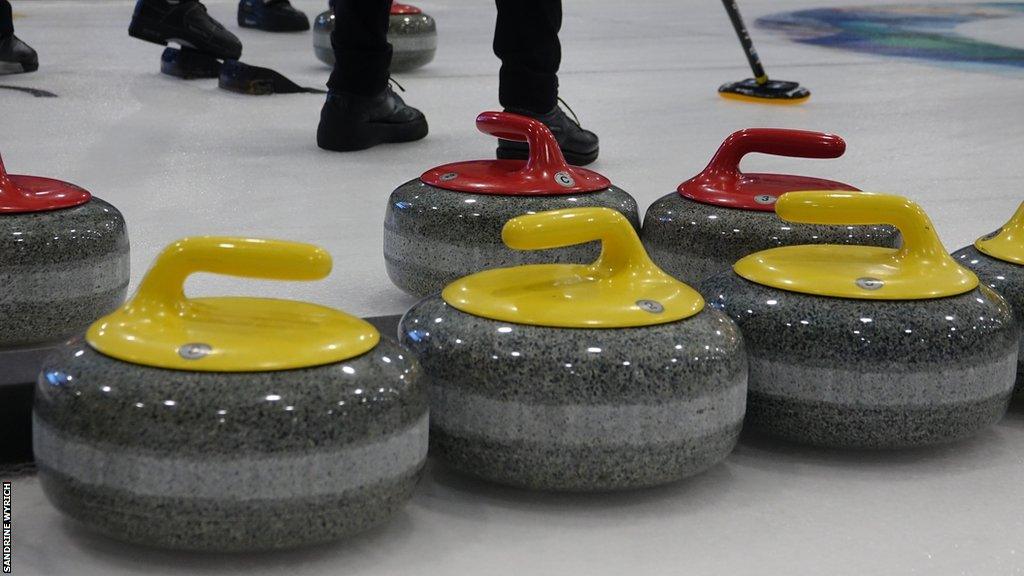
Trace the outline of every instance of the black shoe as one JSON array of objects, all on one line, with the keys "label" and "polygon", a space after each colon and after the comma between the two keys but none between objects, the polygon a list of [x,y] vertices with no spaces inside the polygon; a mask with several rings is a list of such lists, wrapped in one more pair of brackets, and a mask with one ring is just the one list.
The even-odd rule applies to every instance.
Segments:
[{"label": "black shoe", "polygon": [[[566,161],[570,164],[580,166],[587,165],[597,159],[599,152],[599,137],[591,131],[582,128],[578,122],[568,117],[560,106],[556,105],[550,112],[543,114],[517,109],[508,109],[504,111],[530,117],[539,120],[549,128],[556,139]],[[528,148],[527,143],[500,139],[496,154],[499,159],[528,159]]]},{"label": "black shoe", "polygon": [[329,93],[322,109],[317,135],[318,146],[324,149],[336,151],[350,151],[366,149],[381,143],[409,142],[424,138],[428,132],[427,120],[420,111],[405,104],[401,97],[388,86],[380,95],[369,97],[339,93]]},{"label": "black shoe", "polygon": [[238,23],[240,27],[254,28],[266,31],[279,32],[304,31],[310,28],[309,20],[306,14],[292,7],[288,0],[240,0],[238,8]]},{"label": "black shoe", "polygon": [[197,0],[138,0],[135,9],[129,29],[130,36],[158,44],[166,45],[170,41],[178,42],[184,47],[188,47],[217,58],[228,60],[236,60],[241,57],[242,45],[236,36],[227,30],[207,13],[205,6]]},{"label": "black shoe", "polygon": [[0,74],[15,74],[36,71],[38,67],[38,57],[36,51],[12,34],[0,38]]}]

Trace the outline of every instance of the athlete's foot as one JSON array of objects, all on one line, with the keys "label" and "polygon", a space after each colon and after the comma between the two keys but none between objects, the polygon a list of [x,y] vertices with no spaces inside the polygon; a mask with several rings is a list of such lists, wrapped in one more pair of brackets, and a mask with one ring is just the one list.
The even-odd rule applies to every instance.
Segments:
[{"label": "athlete's foot", "polygon": [[420,111],[407,105],[389,86],[381,93],[372,97],[340,93],[330,93],[322,109],[317,135],[317,145],[324,149],[336,151],[348,151],[361,150],[383,143],[409,142],[424,138],[428,132],[427,120]]},{"label": "athlete's foot", "polygon": [[36,51],[18,38],[13,33],[7,36],[0,36],[0,74],[15,74],[36,71],[38,67],[38,57]]},{"label": "athlete's foot", "polygon": [[240,58],[242,45],[238,38],[217,21],[209,16],[204,5],[197,0],[138,0],[133,15],[129,30],[131,36],[154,43],[165,45],[169,42],[177,42],[181,45],[220,59],[233,60]]},{"label": "athlete's foot", "polygon": [[306,14],[293,7],[288,0],[240,0],[238,8],[238,24],[242,27],[259,29],[264,31],[279,32],[304,31],[310,28],[309,20]]},{"label": "athlete's foot", "polygon": [[[570,164],[582,166],[591,163],[598,157],[599,149],[599,138],[594,132],[582,128],[577,121],[568,117],[560,106],[556,105],[551,111],[541,114],[524,109],[506,108],[505,111],[530,117],[539,120],[549,128],[556,139],[565,158]],[[528,155],[527,143],[500,139],[496,155],[500,159],[526,159]]]}]

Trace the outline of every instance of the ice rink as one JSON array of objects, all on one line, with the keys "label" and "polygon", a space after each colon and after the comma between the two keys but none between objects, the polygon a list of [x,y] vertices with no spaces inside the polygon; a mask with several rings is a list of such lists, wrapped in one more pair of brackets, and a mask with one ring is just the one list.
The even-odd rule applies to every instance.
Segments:
[{"label": "ice rink", "polygon": [[[106,576],[125,574],[455,575],[802,574],[857,575],[1024,574],[1024,406],[1019,400],[1002,423],[969,442],[933,449],[887,453],[831,453],[746,436],[726,462],[699,476],[661,489],[593,497],[537,494],[467,480],[431,463],[412,502],[389,524],[335,545],[282,553],[236,556],[177,554],[129,546],[95,536],[61,517],[45,498],[34,476],[14,481],[14,574]],[[322,95],[243,96],[218,89],[215,80],[183,81],[159,74],[160,47],[127,37],[132,2],[117,0],[14,0],[16,34],[40,52],[39,72],[0,78],[0,84],[49,90],[57,99],[0,89],[0,153],[10,172],[50,176],[77,183],[121,209],[129,225],[134,286],[162,246],[182,236],[208,234],[281,238],[317,243],[334,254],[334,272],[325,282],[275,283],[200,276],[190,283],[191,294],[267,294],[314,301],[364,316],[399,314],[415,301],[390,285],[381,253],[382,224],[387,197],[395,187],[440,163],[493,156],[496,140],[476,131],[472,120],[478,112],[497,108],[497,60],[490,51],[495,8],[491,1],[425,0],[418,5],[438,20],[438,57],[421,71],[398,75],[407,102],[425,111],[431,131],[424,141],[341,155],[317,149],[315,135]],[[724,136],[745,127],[784,127],[834,132],[847,140],[846,156],[832,161],[749,157],[745,170],[794,172],[840,180],[867,190],[908,195],[926,208],[948,249],[958,248],[1001,225],[1024,198],[1024,66],[961,66],[799,44],[776,32],[752,26],[755,41],[772,77],[800,81],[814,92],[809,103],[793,107],[746,104],[718,98],[717,85],[751,75],[720,2],[709,0],[565,0],[561,95],[601,138],[601,157],[592,167],[637,198],[642,210],[704,167]],[[209,11],[244,41],[243,62],[274,68],[302,85],[322,87],[330,70],[313,57],[311,33],[277,34],[237,29],[234,1],[209,0]],[[964,24],[959,33],[1024,50],[1024,17]],[[807,8],[871,4],[866,0],[742,0],[749,25],[760,16]],[[326,8],[325,1],[295,0],[311,18]]]}]

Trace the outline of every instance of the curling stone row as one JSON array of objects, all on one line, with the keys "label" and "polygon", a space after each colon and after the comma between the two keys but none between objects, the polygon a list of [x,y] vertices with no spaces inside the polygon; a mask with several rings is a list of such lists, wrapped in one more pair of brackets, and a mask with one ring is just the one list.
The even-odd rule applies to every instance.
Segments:
[{"label": "curling stone row", "polygon": [[915,204],[899,196],[829,192],[792,192],[780,197],[776,207],[781,218],[797,223],[825,225],[893,225],[902,233],[903,245],[898,249],[862,246],[814,245],[775,248],[744,257],[729,271],[705,281],[699,288],[711,305],[732,317],[743,334],[749,359],[748,425],[782,438],[815,445],[846,448],[903,448],[950,442],[971,436],[1002,418],[1013,392],[1021,330],[1007,302],[951,257],[942,246],[927,215]]},{"label": "curling stone row", "polygon": [[521,217],[509,223],[505,235],[511,245],[528,250],[600,240],[603,255],[591,265],[553,264],[516,267],[469,276],[410,311],[403,320],[402,341],[423,356],[434,384],[430,391],[413,353],[382,337],[367,323],[336,310],[299,302],[236,297],[186,298],[182,290],[187,277],[196,272],[291,280],[323,278],[331,269],[329,255],[310,245],[231,238],[196,238],[179,241],[163,252],[126,305],[91,325],[83,342],[73,340],[48,359],[37,384],[34,426],[37,463],[44,492],[62,512],[100,532],[121,540],[171,548],[211,550],[247,550],[291,547],[340,538],[385,520],[409,497],[427,455],[429,403],[438,453],[457,469],[508,484],[559,490],[611,490],[661,484],[694,474],[722,460],[734,446],[743,420],[747,373],[740,335],[725,314],[707,307],[697,292],[660,271],[647,259],[634,227],[619,212],[605,208],[580,208]]},{"label": "curling stone row", "polygon": [[[953,257],[962,265],[973,270],[984,284],[1004,297],[1014,311],[1018,322],[1024,327],[1024,203],[1022,203],[1008,223],[996,231],[977,240],[974,245],[965,247],[954,253]],[[1024,338],[1022,338],[1020,352],[1018,357],[1016,390],[1018,394],[1024,394]]]},{"label": "curling stone row", "polygon": [[182,240],[163,251],[129,303],[90,326],[84,342],[71,342],[47,360],[37,386],[33,424],[36,459],[43,490],[58,509],[95,530],[121,540],[163,547],[221,551],[283,548],[331,540],[362,530],[386,519],[410,497],[427,453],[427,395],[414,359],[366,322],[337,310],[295,301],[239,297],[185,298],[182,287],[189,274],[201,272],[277,280],[315,280],[329,274],[331,257],[316,246],[278,241],[204,237]]},{"label": "curling stone row", "polygon": [[[609,207],[620,211],[640,230],[637,201],[596,172],[567,165],[550,131],[539,121],[509,113],[485,112],[477,117],[477,127],[486,134],[528,143],[530,159],[459,162],[436,167],[395,190],[389,198],[384,225],[384,255],[388,273],[396,287],[418,297],[435,294],[455,279],[486,269],[529,263],[578,262],[596,258],[597,243],[543,251],[512,251],[501,243],[501,226],[516,216],[555,209],[584,206]],[[729,136],[704,171],[682,184],[677,191],[658,200],[648,209],[640,237],[656,265],[682,281],[695,283],[726,270],[738,259],[759,250],[786,245],[818,243],[859,244],[898,247],[900,234],[891,226],[829,226],[787,223],[778,218],[774,210],[776,199],[785,192],[808,189],[858,191],[850,185],[823,179],[783,174],[743,174],[738,167],[742,157],[753,152],[811,158],[834,158],[845,152],[845,142],[837,136],[815,132],[775,129],[747,129]]]},{"label": "curling stone row", "polygon": [[904,247],[807,246],[779,248],[755,254],[704,286],[705,298],[650,262],[629,219],[608,207],[567,209],[518,217],[503,226],[503,237],[511,249],[534,250],[601,241],[601,255],[589,265],[543,264],[484,271],[463,278],[413,307],[400,322],[402,349],[356,318],[321,306],[279,300],[183,297],[182,286],[189,273],[201,271],[280,279],[316,279],[328,274],[329,256],[309,245],[224,238],[185,240],[164,252],[127,306],[91,326],[85,343],[70,344],[48,362],[37,386],[36,447],[44,490],[62,511],[116,538],[168,547],[227,550],[288,547],[338,538],[381,522],[409,497],[426,454],[428,401],[431,445],[436,456],[457,470],[505,484],[552,490],[613,490],[660,484],[698,473],[728,455],[749,409],[749,422],[774,434],[809,443],[848,447],[906,447],[950,441],[974,434],[1001,417],[1013,386],[1020,330],[1004,301],[946,255],[921,209],[901,197],[819,192],[788,194],[778,202],[782,217],[809,224],[894,224],[906,238]]},{"label": "curling stone row", "polygon": [[[393,51],[390,69],[394,72],[405,72],[424,66],[433,60],[436,52],[437,40],[436,24],[434,19],[415,6],[395,2],[391,4],[388,34],[388,41],[392,46]],[[335,65],[335,59],[331,39],[335,26],[336,17],[333,8],[320,14],[315,19],[313,30],[313,41],[314,53],[319,60],[331,66]]]},{"label": "curling stone row", "polygon": [[3,439],[3,460],[23,460],[31,458],[30,423],[32,387],[44,358],[68,338],[83,333],[90,323],[117,307],[124,299],[129,280],[129,245],[124,219],[117,209],[78,186],[54,179],[34,176],[7,174],[0,159],[0,283],[4,288],[0,298],[0,407],[0,435]]}]

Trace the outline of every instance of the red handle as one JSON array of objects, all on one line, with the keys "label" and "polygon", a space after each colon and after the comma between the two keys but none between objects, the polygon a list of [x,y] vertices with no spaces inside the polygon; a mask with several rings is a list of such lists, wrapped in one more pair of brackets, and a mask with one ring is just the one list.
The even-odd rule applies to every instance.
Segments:
[{"label": "red handle", "polygon": [[487,111],[479,114],[476,119],[476,126],[482,132],[502,139],[527,142],[529,150],[527,162],[522,172],[536,174],[540,177],[551,175],[568,170],[568,166],[553,134],[541,121],[525,116],[504,112]]},{"label": "red handle", "polygon": [[8,175],[0,158],[0,213],[13,213],[41,211],[75,206],[89,201],[91,193],[72,184],[52,179],[32,176],[18,175],[12,177]]},{"label": "red handle", "polygon": [[390,11],[390,15],[417,15],[422,13],[421,9],[412,5],[393,2]]},{"label": "red handle", "polygon": [[705,170],[734,172],[739,173],[739,164],[744,155],[751,153],[760,153],[780,156],[810,158],[837,158],[845,152],[846,145],[844,140],[836,135],[818,132],[786,129],[754,128],[741,130],[733,133],[722,144]]}]

